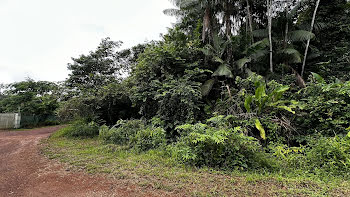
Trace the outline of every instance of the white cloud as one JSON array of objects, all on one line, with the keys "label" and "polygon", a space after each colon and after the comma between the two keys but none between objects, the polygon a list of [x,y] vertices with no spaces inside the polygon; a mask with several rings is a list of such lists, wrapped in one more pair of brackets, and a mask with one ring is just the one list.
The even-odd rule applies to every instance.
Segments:
[{"label": "white cloud", "polygon": [[1,27],[0,36],[0,83],[6,83],[23,80],[28,76],[37,80],[45,80],[56,81],[63,80],[68,76],[67,65],[71,60],[71,57],[77,57],[81,54],[94,50],[102,38],[109,36],[113,40],[122,40],[124,44],[123,48],[132,46],[147,40],[159,39],[160,33],[165,33],[167,27],[171,27],[171,23],[176,19],[164,15],[161,11],[172,6],[170,2],[166,0],[130,0],[126,1],[116,0],[33,0],[0,0],[0,23]]}]

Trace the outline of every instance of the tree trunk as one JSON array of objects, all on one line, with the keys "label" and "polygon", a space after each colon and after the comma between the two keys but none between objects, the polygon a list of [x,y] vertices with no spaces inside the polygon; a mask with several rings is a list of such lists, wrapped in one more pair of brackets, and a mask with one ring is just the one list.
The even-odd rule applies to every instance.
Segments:
[{"label": "tree trunk", "polygon": [[247,5],[247,9],[248,21],[246,22],[249,22],[250,33],[251,39],[251,44],[255,43],[254,42],[253,31],[252,20],[252,16],[250,11],[250,7],[249,0],[246,0]]},{"label": "tree trunk", "polygon": [[272,36],[272,1],[274,0],[267,0],[267,7],[268,23],[268,31],[269,37],[270,49],[269,54],[270,52],[270,72],[273,73],[273,53]]},{"label": "tree trunk", "polygon": [[[301,77],[303,77],[305,69],[306,60],[307,58],[308,50],[310,43],[310,38],[309,40],[308,38],[306,47],[305,51],[303,63],[302,68]],[[314,11],[312,20],[311,25],[310,32],[314,31],[313,30],[314,25],[317,12],[320,2],[320,0],[317,0],[315,9]]]},{"label": "tree trunk", "polygon": [[[232,11],[232,4],[231,4],[228,2],[227,1],[224,5],[225,12],[224,14],[224,18],[226,29],[226,35],[228,40],[230,40],[232,36],[232,23],[231,19]],[[232,47],[228,46],[227,49],[227,62],[230,63],[232,59]]]},{"label": "tree trunk", "polygon": [[285,32],[284,45],[284,49],[287,47],[288,43],[288,37],[289,27],[288,12],[289,11],[288,7],[288,3],[286,3],[285,13],[286,21]]},{"label": "tree trunk", "polygon": [[205,10],[204,16],[203,19],[203,27],[202,36],[202,40],[204,43],[207,35],[207,32],[209,32],[211,28],[211,15],[210,8],[208,5]]},{"label": "tree trunk", "polygon": [[231,38],[232,34],[231,30],[232,30],[230,15],[227,13],[225,13],[225,17],[226,29],[226,34],[227,38]]},{"label": "tree trunk", "polygon": [[299,87],[301,88],[305,88],[306,86],[306,84],[302,77],[301,77],[297,71],[290,66],[288,66],[290,69],[291,67],[291,69],[294,74],[296,78],[296,82]]},{"label": "tree trunk", "polygon": [[226,29],[226,36],[230,39],[232,35],[232,24],[231,20],[232,10],[232,5],[228,2],[227,1],[224,5],[224,18]]}]

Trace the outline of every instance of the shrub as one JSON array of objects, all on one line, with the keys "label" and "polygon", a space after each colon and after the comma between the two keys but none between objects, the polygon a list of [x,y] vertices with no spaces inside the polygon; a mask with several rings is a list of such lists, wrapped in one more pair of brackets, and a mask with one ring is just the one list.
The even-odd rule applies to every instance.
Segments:
[{"label": "shrub", "polygon": [[110,129],[104,125],[100,127],[99,136],[103,140],[108,143],[111,143],[119,145],[126,145],[130,148],[134,148],[139,151],[146,151],[166,144],[166,133],[163,128],[150,126],[145,125],[143,121],[139,120],[119,120],[117,124]]},{"label": "shrub", "polygon": [[275,81],[271,81],[267,82],[262,76],[255,74],[251,74],[248,78],[244,79],[236,76],[236,81],[237,89],[232,89],[231,98],[226,101],[217,102],[216,108],[215,110],[220,114],[231,114],[231,121],[237,126],[247,129],[249,135],[266,142],[273,141],[289,141],[293,136],[295,130],[291,120],[293,119],[297,111],[302,106],[296,101],[283,96],[289,91],[290,87],[285,85],[280,84]]},{"label": "shrub", "polygon": [[350,137],[341,137],[337,136],[335,137],[318,137],[310,140],[309,148],[306,152],[306,156],[307,168],[310,171],[327,175],[331,174],[346,177],[350,176]]},{"label": "shrub", "polygon": [[269,152],[276,158],[276,162],[278,162],[278,167],[282,170],[305,169],[304,168],[306,164],[305,161],[306,160],[305,155],[306,150],[307,150],[305,146],[295,147],[290,147],[284,144],[277,144],[271,143],[268,147]]},{"label": "shrub", "polygon": [[[201,101],[202,97],[200,89],[200,83],[192,81],[192,74],[187,74],[184,78],[176,79],[170,78],[162,82],[162,85],[158,91],[158,93],[155,97],[157,100],[159,105],[157,114],[160,118],[165,124],[165,129],[172,131],[174,131],[175,127],[179,125],[183,124],[187,122],[192,122],[199,117],[200,111]],[[177,134],[170,133],[169,137],[173,137]]]},{"label": "shrub", "polygon": [[148,150],[157,148],[166,144],[166,133],[164,129],[158,127],[158,128],[153,127],[149,127],[144,129],[140,130],[131,138],[130,145],[132,147],[139,151],[146,151]]},{"label": "shrub", "polygon": [[109,130],[110,130],[108,126],[104,125],[102,125],[99,129],[99,138],[103,140],[104,141],[108,141],[110,138],[111,137],[110,134]]},{"label": "shrub", "polygon": [[323,137],[319,135],[317,137],[309,138],[307,146],[293,147],[289,147],[286,145],[274,144],[270,144],[269,148],[272,153],[279,162],[279,168],[282,170],[294,170],[298,169],[304,172],[314,173],[320,175],[323,177],[331,175],[331,176],[335,176],[350,177],[350,137]]},{"label": "shrub", "polygon": [[145,124],[140,120],[119,120],[116,125],[115,125],[110,129],[107,132],[106,127],[102,127],[100,130],[100,136],[105,142],[121,145],[128,145],[131,139],[138,131],[143,129],[145,128]]},{"label": "shrub", "polygon": [[172,156],[183,162],[199,166],[203,165],[212,167],[237,168],[241,168],[245,169],[251,167],[264,166],[265,168],[268,164],[263,157],[265,156],[259,143],[255,138],[246,136],[240,127],[231,128],[225,127],[214,127],[199,123],[194,125],[187,124],[177,127],[182,135],[176,144],[168,147],[169,150]]},{"label": "shrub", "polygon": [[339,81],[326,84],[323,79],[319,75],[313,74],[319,78],[318,82],[312,82],[308,84],[307,88],[300,91],[299,95],[299,99],[305,101],[305,109],[303,114],[297,120],[298,125],[300,125],[301,130],[305,130],[304,135],[310,134],[314,134],[316,132],[320,133],[325,136],[334,136],[334,134],[346,134],[345,132],[350,123],[350,81],[346,82],[341,82]]},{"label": "shrub", "polygon": [[83,121],[76,121],[71,125],[66,128],[63,136],[70,137],[94,137],[98,135],[99,133],[99,126],[98,124],[94,122],[86,123]]}]

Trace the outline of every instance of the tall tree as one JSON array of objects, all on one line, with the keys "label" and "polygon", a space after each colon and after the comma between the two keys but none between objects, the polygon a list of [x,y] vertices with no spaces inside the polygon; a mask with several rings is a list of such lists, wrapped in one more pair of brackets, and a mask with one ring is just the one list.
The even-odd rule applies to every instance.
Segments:
[{"label": "tall tree", "polygon": [[[306,61],[308,53],[308,51],[310,44],[310,40],[312,39],[308,39],[307,42],[305,51],[304,56],[304,58],[302,66],[301,76],[303,77],[305,68]],[[316,5],[314,10],[312,19],[311,23],[310,32],[312,32],[314,27],[315,21],[316,16],[317,12],[320,2],[320,0],[317,0]]]},{"label": "tall tree", "polygon": [[116,61],[117,56],[116,49],[121,46],[121,42],[115,42],[110,40],[110,37],[102,40],[100,44],[95,51],[91,51],[88,55],[82,55],[78,58],[72,58],[73,63],[68,64],[68,68],[71,72],[67,81],[68,87],[73,87],[78,90],[82,91],[86,91],[91,93],[98,88],[108,84],[118,79],[118,77],[121,73],[123,65],[118,64],[118,61]]},{"label": "tall tree", "polygon": [[247,13],[247,23],[249,23],[250,32],[251,42],[252,43],[254,43],[253,30],[253,21],[251,11],[249,0],[246,0],[246,5],[247,3],[246,7]]},{"label": "tall tree", "polygon": [[267,10],[268,24],[268,28],[269,44],[270,48],[269,52],[270,56],[269,58],[270,68],[270,72],[273,73],[273,52],[272,35],[272,20],[273,0],[267,0]]},{"label": "tall tree", "polygon": [[31,79],[27,79],[26,81],[16,82],[8,85],[7,89],[4,92],[4,98],[0,100],[0,110],[3,110],[3,112],[16,112],[20,106],[21,112],[28,115],[39,115],[43,116],[48,115],[53,115],[58,106],[58,97],[54,94],[54,90],[57,86],[54,82],[40,81],[35,81]]}]

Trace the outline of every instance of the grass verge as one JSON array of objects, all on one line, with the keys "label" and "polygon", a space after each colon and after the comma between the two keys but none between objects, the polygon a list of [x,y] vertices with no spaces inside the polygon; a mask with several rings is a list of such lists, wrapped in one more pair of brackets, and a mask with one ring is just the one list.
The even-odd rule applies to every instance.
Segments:
[{"label": "grass verge", "polygon": [[183,165],[168,157],[162,151],[154,150],[144,153],[138,153],[125,149],[125,147],[107,144],[97,139],[79,139],[65,138],[60,135],[61,130],[54,134],[48,139],[42,142],[44,145],[42,151],[48,158],[53,159],[69,164],[70,168],[77,170],[83,170],[90,174],[103,173],[110,177],[124,180],[143,187],[147,187],[177,194],[188,196],[350,196],[350,182],[339,178],[329,179],[325,181],[301,172],[296,174],[273,173],[263,172],[222,171],[209,168],[197,168]]}]

